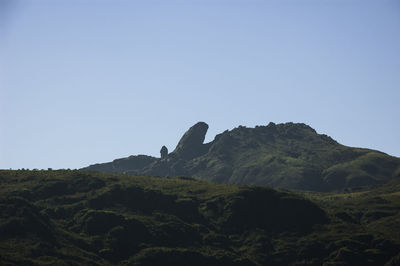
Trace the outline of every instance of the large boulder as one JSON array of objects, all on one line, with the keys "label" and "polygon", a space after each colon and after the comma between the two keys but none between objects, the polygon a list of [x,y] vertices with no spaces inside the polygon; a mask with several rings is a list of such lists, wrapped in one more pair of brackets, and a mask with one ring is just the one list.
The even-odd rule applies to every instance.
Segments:
[{"label": "large boulder", "polygon": [[173,153],[178,156],[185,159],[191,159],[202,155],[207,152],[209,145],[203,144],[208,128],[207,124],[203,122],[198,122],[187,131],[180,140],[178,144]]}]

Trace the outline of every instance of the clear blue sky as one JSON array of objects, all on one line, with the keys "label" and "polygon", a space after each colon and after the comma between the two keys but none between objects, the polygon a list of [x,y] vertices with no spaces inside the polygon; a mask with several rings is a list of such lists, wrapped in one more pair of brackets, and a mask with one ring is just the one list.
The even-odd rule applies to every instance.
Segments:
[{"label": "clear blue sky", "polygon": [[34,1],[0,0],[0,168],[76,168],[137,154],[159,155],[160,146],[165,145],[172,151],[183,133],[197,121],[207,122],[210,127],[206,140],[212,140],[216,134],[239,125],[250,127],[290,121],[307,123],[321,133],[327,134],[345,145],[376,149],[400,157],[400,2],[396,0],[264,0],[188,0],[174,1],[40,0]]}]

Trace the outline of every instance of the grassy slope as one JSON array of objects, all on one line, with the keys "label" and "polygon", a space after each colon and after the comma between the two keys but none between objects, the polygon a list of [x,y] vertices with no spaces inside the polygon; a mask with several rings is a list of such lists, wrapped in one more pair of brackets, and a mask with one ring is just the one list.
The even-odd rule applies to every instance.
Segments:
[{"label": "grassy slope", "polygon": [[318,265],[324,263],[328,265],[382,265],[398,253],[400,242],[399,232],[400,184],[394,183],[366,192],[339,194],[302,193],[301,195],[259,187],[241,187],[183,178],[173,179],[75,171],[0,171],[0,264],[10,265],[61,264],[81,264],[104,265],[110,264],[171,265]]},{"label": "grassy slope", "polygon": [[325,135],[320,135],[307,125],[301,124],[286,123],[264,127],[248,128],[240,127],[221,135],[212,145],[208,153],[197,159],[196,163],[206,165],[206,167],[199,167],[199,172],[194,171],[193,175],[198,177],[227,183],[240,184],[265,185],[289,189],[300,189],[318,191],[329,191],[341,189],[348,187],[360,187],[382,183],[400,174],[400,159],[392,157],[380,152],[366,149],[354,148],[341,145]]},{"label": "grassy slope", "polygon": [[353,188],[365,187],[386,182],[392,178],[400,176],[400,159],[373,150],[347,147],[338,143],[326,135],[317,134],[314,129],[304,124],[286,123],[277,125],[270,123],[269,125],[252,128],[239,127],[219,134],[212,142],[204,145],[207,149],[205,153],[195,158],[185,158],[177,154],[172,153],[164,160],[142,156],[134,156],[116,160],[110,163],[93,165],[87,168],[87,170],[110,172],[127,172],[155,176],[174,176],[185,175],[207,180],[240,185],[266,185],[277,188],[319,191],[332,191]]}]

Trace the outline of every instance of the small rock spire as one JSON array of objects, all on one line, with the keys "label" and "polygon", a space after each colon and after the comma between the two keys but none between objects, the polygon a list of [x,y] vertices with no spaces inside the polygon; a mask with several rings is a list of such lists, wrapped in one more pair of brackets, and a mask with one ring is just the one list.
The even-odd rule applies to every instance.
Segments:
[{"label": "small rock spire", "polygon": [[166,158],[168,154],[168,150],[166,146],[162,146],[162,147],[160,151],[161,158]]}]

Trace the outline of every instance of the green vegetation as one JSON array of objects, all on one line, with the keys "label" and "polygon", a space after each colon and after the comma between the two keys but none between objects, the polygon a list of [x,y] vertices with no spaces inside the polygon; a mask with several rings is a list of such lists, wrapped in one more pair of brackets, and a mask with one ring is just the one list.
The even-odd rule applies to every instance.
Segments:
[{"label": "green vegetation", "polygon": [[212,142],[203,145],[204,137],[208,127],[205,123],[200,122],[188,130],[179,142],[175,151],[159,159],[142,155],[119,159],[109,163],[89,166],[84,170],[138,174],[152,176],[189,176],[205,180],[242,185],[265,185],[277,188],[318,191],[339,191],[348,188],[367,188],[378,184],[382,184],[395,177],[400,177],[400,159],[377,151],[367,149],[353,148],[341,145],[328,136],[317,134],[315,130],[304,124],[287,123],[276,125],[272,122],[267,126],[258,126],[254,128],[239,127],[230,131],[226,131],[216,136]]},{"label": "green vegetation", "polygon": [[71,170],[28,171],[24,170],[11,171],[1,170],[0,178],[0,265],[63,265],[68,264],[119,265],[385,265],[396,265],[400,257],[400,179],[394,179],[389,183],[368,190],[339,193],[291,192],[259,187],[242,187],[187,178],[162,178]]}]

